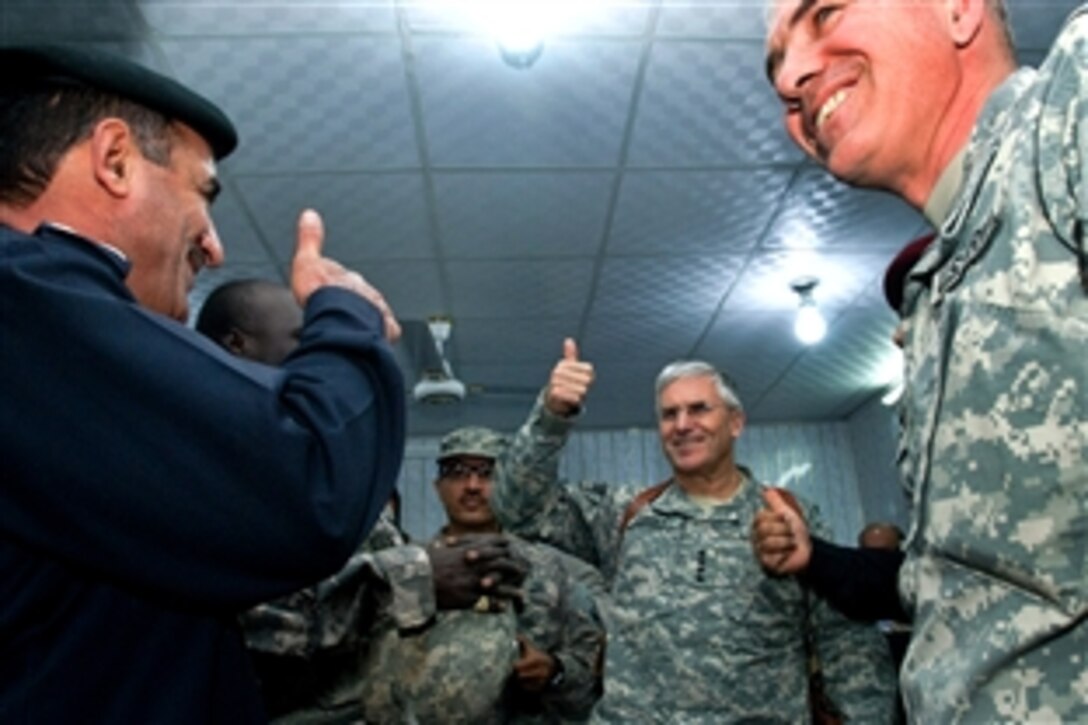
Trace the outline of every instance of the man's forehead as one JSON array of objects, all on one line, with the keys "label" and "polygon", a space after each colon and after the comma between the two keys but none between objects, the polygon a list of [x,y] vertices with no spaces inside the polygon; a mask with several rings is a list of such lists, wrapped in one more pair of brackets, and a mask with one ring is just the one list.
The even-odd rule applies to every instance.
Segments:
[{"label": "man's forehead", "polygon": [[795,25],[806,12],[817,4],[818,0],[769,0],[766,11],[767,43],[773,43],[777,35]]},{"label": "man's forehead", "polygon": [[664,387],[661,392],[661,401],[663,405],[680,404],[703,401],[711,401],[719,399],[714,380],[709,376],[691,376],[676,379]]}]

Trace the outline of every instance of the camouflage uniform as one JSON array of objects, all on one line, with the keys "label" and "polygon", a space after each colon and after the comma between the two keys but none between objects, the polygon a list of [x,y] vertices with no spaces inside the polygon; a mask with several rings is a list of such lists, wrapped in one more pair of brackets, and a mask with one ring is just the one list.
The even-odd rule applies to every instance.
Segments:
[{"label": "camouflage uniform", "polygon": [[367,645],[368,634],[378,616],[391,618],[402,628],[416,628],[431,620],[436,611],[429,558],[420,546],[402,546],[405,539],[386,512],[341,571],[316,585],[253,608],[240,616],[246,643],[266,680],[261,682],[267,700],[289,711],[275,721],[285,723],[336,723],[359,722],[359,657]]},{"label": "camouflage uniform", "polygon": [[900,591],[915,613],[914,636],[902,672],[902,685],[910,717],[921,722],[1088,722],[1088,378],[1088,298],[1079,277],[1076,250],[1085,253],[1082,225],[1088,210],[1088,12],[1076,11],[1038,71],[1022,68],[993,93],[977,123],[965,157],[964,180],[935,242],[909,275],[904,303],[908,388],[903,407],[904,430],[900,460],[903,481],[913,497],[914,521],[900,578]]},{"label": "camouflage uniform", "polygon": [[[749,541],[749,524],[761,505],[761,485],[747,475],[738,493],[724,505],[703,508],[674,485],[632,518],[624,532],[621,523],[626,508],[641,489],[594,483],[564,486],[556,483],[559,453],[572,423],[548,413],[541,398],[515,439],[493,482],[492,508],[505,526],[530,538],[541,538],[600,567],[611,590],[604,696],[594,711],[594,720],[616,722],[809,722],[804,633],[810,631],[823,666],[829,695],[855,722],[888,723],[893,715],[894,678],[886,645],[872,626],[853,623],[804,591],[793,577],[774,578],[765,574],[754,558]],[[807,514],[816,531],[821,527],[810,510]]]},{"label": "camouflage uniform", "polygon": [[[395,653],[390,646],[366,664],[364,689],[364,712],[369,720],[402,722],[409,719],[409,713],[421,722],[466,723],[549,723],[585,720],[599,693],[593,673],[603,639],[603,629],[593,598],[585,586],[569,574],[559,552],[547,545],[530,543],[511,535],[512,551],[530,563],[530,572],[523,585],[525,605],[516,615],[467,612],[439,612],[437,622],[426,630],[408,636],[396,635],[396,647],[407,649]],[[523,692],[513,684],[512,669],[518,653],[515,635],[526,635],[535,647],[556,656],[564,673],[561,682],[537,694]]]},{"label": "camouflage uniform", "polygon": [[[372,721],[464,723],[474,725],[507,722],[522,723],[584,721],[600,693],[596,676],[604,629],[596,594],[588,587],[597,575],[592,568],[549,546],[531,543],[510,535],[511,553],[529,563],[529,573],[523,584],[524,604],[516,614],[509,608],[502,613],[440,612],[434,625],[413,634],[398,633],[388,628],[364,666],[364,714]],[[512,667],[519,655],[516,634],[526,635],[535,648],[550,653],[558,662],[563,677],[540,693],[525,692],[517,686]],[[467,456],[502,461],[507,441],[498,432],[482,427],[462,427],[446,435],[440,443],[439,460]],[[431,543],[441,545],[446,530]]]}]

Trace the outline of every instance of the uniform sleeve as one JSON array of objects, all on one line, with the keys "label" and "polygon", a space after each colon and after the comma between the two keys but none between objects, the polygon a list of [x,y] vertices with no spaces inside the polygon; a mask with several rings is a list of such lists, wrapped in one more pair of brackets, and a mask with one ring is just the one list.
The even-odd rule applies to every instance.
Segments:
[{"label": "uniform sleeve", "polygon": [[1042,102],[1036,142],[1039,158],[1038,172],[1041,189],[1040,197],[1050,224],[1057,235],[1082,255],[1088,253],[1084,236],[1088,231],[1088,187],[1084,179],[1088,160],[1088,8],[1080,7],[1072,14],[1055,42],[1047,61],[1039,70],[1045,77],[1047,91]]},{"label": "uniform sleeve", "polygon": [[557,685],[547,687],[542,696],[542,701],[549,710],[569,719],[585,719],[601,694],[598,663],[603,651],[605,632],[600,614],[597,610],[594,598],[586,586],[564,573],[566,580],[559,615],[564,623],[561,645],[550,653],[559,661],[564,674],[561,682]]},{"label": "uniform sleeve", "polygon": [[605,483],[589,482],[570,484],[560,482],[558,472],[560,454],[573,424],[572,420],[558,417],[546,410],[542,395],[537,401],[526,422],[517,432],[496,471],[490,502],[496,517],[505,529],[531,540],[547,543],[598,568],[609,578],[614,568],[620,537],[619,523],[623,507],[633,496],[629,491]]},{"label": "uniform sleeve", "polygon": [[229,357],[193,331],[137,306],[114,273],[111,281],[101,263],[86,263],[78,249],[63,256],[64,242],[50,240],[24,260],[8,245],[0,272],[0,329],[5,330],[0,362],[6,400],[0,408],[0,455],[4,470],[0,498],[4,537],[94,576],[195,608],[241,609],[303,587],[339,569],[376,518],[395,484],[404,445],[404,395],[401,375],[383,335],[381,314],[365,300],[341,289],[321,289],[308,300],[300,346],[278,371]]},{"label": "uniform sleeve", "polygon": [[[814,652],[820,663],[826,695],[850,722],[893,722],[896,703],[896,677],[888,646],[882,635],[873,624],[852,621],[811,591],[807,591],[808,625]],[[827,535],[826,529],[820,520],[818,512],[813,507],[805,515],[815,535]]]},{"label": "uniform sleeve", "polygon": [[358,650],[365,646],[377,622],[383,618],[393,621],[401,628],[415,628],[431,620],[435,612],[434,598],[429,557],[421,546],[404,545],[400,531],[383,516],[344,567],[334,575],[317,584],[247,611],[240,617],[248,648],[269,654],[310,658],[316,654]]}]

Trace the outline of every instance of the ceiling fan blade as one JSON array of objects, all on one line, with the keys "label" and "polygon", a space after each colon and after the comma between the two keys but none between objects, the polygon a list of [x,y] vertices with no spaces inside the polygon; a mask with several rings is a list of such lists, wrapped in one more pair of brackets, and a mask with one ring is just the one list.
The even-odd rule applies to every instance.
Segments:
[{"label": "ceiling fan blade", "polygon": [[420,380],[427,374],[447,374],[449,365],[440,354],[427,322],[423,320],[401,320],[402,336],[395,349],[407,376],[414,381]]}]

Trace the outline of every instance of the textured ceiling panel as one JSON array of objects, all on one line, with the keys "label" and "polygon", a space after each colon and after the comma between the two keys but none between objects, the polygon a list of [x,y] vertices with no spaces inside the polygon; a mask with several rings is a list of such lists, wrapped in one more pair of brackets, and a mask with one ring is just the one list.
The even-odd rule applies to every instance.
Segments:
[{"label": "textured ceiling panel", "polygon": [[791,172],[772,170],[747,170],[743,171],[632,171],[625,173],[607,248],[610,254],[682,254],[696,252],[745,252],[755,246],[775,211],[777,202],[791,177]]},{"label": "textured ceiling panel", "polygon": [[[409,431],[429,436],[469,422],[509,429],[519,424],[561,352],[563,337],[576,337],[599,374],[580,428],[654,426],[652,384],[663,363],[682,356],[706,359],[732,376],[755,422],[840,419],[878,392],[895,318],[882,297],[882,272],[899,247],[928,228],[919,215],[883,194],[847,189],[804,160],[783,132],[780,105],[763,77],[762,0],[656,0],[607,3],[551,36],[535,66],[519,70],[504,64],[495,45],[478,29],[419,0],[0,0],[0,39],[7,43],[46,39],[87,43],[119,52],[192,85],[228,110],[242,133],[240,150],[219,166],[225,189],[213,213],[227,252],[226,266],[201,276],[191,297],[194,308],[222,280],[252,275],[283,281],[295,242],[297,214],[305,207],[318,208],[327,223],[326,251],[375,283],[405,321],[446,313],[455,319],[449,356],[472,391],[462,404],[441,408],[409,404]],[[1076,0],[1008,0],[1025,61],[1037,63]],[[821,278],[815,294],[830,323],[827,339],[806,349],[792,334],[798,300],[788,283],[804,273]]]},{"label": "textured ceiling panel", "polygon": [[576,324],[587,301],[592,267],[584,260],[559,260],[549,261],[527,260],[523,261],[457,261],[448,263],[447,268],[451,285],[452,311],[455,316],[466,317],[542,318],[565,318]]},{"label": "textured ceiling panel", "polygon": [[595,254],[600,247],[614,176],[607,173],[464,173],[437,173],[434,180],[437,212],[443,252],[447,258],[528,258]]},{"label": "textured ceiling panel", "polygon": [[805,398],[822,401],[820,407],[837,406],[836,411],[839,415],[849,414],[849,404],[855,402],[855,396],[883,392],[893,380],[899,355],[890,338],[895,317],[889,312],[846,311],[829,328],[828,336],[819,344],[807,349],[794,363],[777,386],[760,400],[760,404],[773,407],[792,398]]},{"label": "textured ceiling panel", "polygon": [[816,303],[825,309],[837,309],[854,302],[865,286],[873,284],[892,255],[885,253],[816,253],[809,249],[764,253],[753,259],[743,273],[743,283],[735,287],[723,306],[726,311],[754,309],[771,310],[795,310],[799,305],[799,297],[791,288],[792,281],[804,276],[815,276],[820,282],[812,293]]},{"label": "textured ceiling panel", "polygon": [[593,426],[618,428],[633,427],[656,428],[654,410],[654,384],[657,376],[665,364],[672,361],[672,357],[662,360],[646,360],[633,356],[627,361],[619,362],[615,360],[600,362],[593,361],[596,378],[588,396],[583,416],[579,423],[579,429]]},{"label": "textured ceiling panel", "polygon": [[522,400],[526,414],[533,400],[547,382],[554,362],[549,362],[543,354],[531,363],[518,363],[512,362],[497,364],[483,364],[461,363],[456,371],[474,393],[496,397],[500,395]]},{"label": "textured ceiling panel", "polygon": [[257,220],[263,234],[282,261],[289,259],[294,250],[298,215],[305,207],[311,207],[322,213],[326,230],[326,252],[335,257],[358,262],[373,259],[417,259],[430,257],[433,253],[422,190],[422,176],[417,173],[331,175],[327,174],[283,175],[264,177],[239,177],[238,185],[242,195]]},{"label": "textured ceiling panel", "polygon": [[[509,364],[528,367],[532,364],[544,364],[548,372],[562,354],[564,339],[574,334],[568,317],[538,318],[530,321],[499,318],[478,318],[455,316],[451,344],[455,361],[464,365]],[[522,384],[543,385],[543,379],[531,379]],[[506,378],[507,383],[514,382]]]},{"label": "textured ceiling panel", "polygon": [[654,46],[636,116],[634,135],[629,154],[629,163],[634,166],[688,166],[742,164],[764,164],[797,161],[801,155],[792,146],[783,130],[778,104],[763,74],[762,45],[742,42],[673,42],[657,41]]},{"label": "textured ceiling panel", "polygon": [[[548,24],[557,26],[550,35],[581,35],[590,34],[623,35],[640,34],[644,32],[651,2],[609,2],[605,3],[583,2],[567,2],[550,7],[560,16],[560,20]],[[474,15],[466,10],[466,3],[456,0],[414,0],[401,4],[406,22],[412,31],[425,33],[438,32],[481,33]]]},{"label": "textured ceiling panel", "polygon": [[592,316],[624,317],[639,322],[659,316],[684,315],[698,320],[698,329],[702,329],[708,316],[716,310],[724,294],[735,282],[743,262],[742,258],[720,255],[688,255],[663,258],[615,257],[607,259],[603,265],[591,309]]},{"label": "textured ceiling panel", "polygon": [[127,0],[5,0],[0,6],[0,26],[5,41],[11,43],[136,39],[145,36],[142,18]]},{"label": "textured ceiling panel", "polygon": [[723,2],[719,0],[662,0],[660,16],[657,27],[657,35],[739,39],[746,39],[762,43],[765,36],[764,14],[761,2]]},{"label": "textured ceiling panel", "polygon": [[898,198],[883,192],[853,188],[839,182],[817,166],[805,165],[800,168],[766,237],[764,248],[810,249],[841,248],[895,250],[918,235],[926,225],[925,218]]},{"label": "textured ceiling panel", "polygon": [[239,202],[239,198],[231,185],[225,185],[213,208],[212,214],[218,235],[224,248],[229,265],[258,263],[276,265],[277,259],[269,254],[269,250],[251,223],[250,218]]},{"label": "textured ceiling panel", "polygon": [[396,24],[391,0],[368,0],[364,2],[332,2],[328,0],[246,0],[239,2],[211,2],[204,0],[136,0],[149,26],[158,33],[169,36],[308,33],[317,32],[396,32]]},{"label": "textured ceiling panel", "polygon": [[347,260],[343,262],[362,274],[364,278],[381,291],[399,319],[410,320],[423,320],[431,316],[448,314],[449,306],[443,291],[439,266],[435,260],[402,260],[390,261],[367,259]]},{"label": "textured ceiling panel", "polygon": [[399,46],[392,38],[363,38],[347,36],[332,44],[327,37],[272,37],[165,41],[161,44],[180,78],[201,88],[236,120],[242,140],[233,162],[239,171],[280,171],[370,169],[419,165]]},{"label": "textured ceiling panel", "polygon": [[431,162],[438,166],[540,165],[545,166],[609,166],[617,163],[626,114],[632,97],[634,79],[641,43],[631,41],[575,42],[552,42],[546,53],[529,72],[506,66],[488,41],[470,39],[425,37],[415,41],[414,50]]},{"label": "textured ceiling panel", "polygon": [[671,360],[685,356],[702,332],[700,316],[694,315],[685,316],[674,313],[668,314],[660,313],[650,316],[635,314],[620,316],[595,316],[589,320],[586,331],[579,342],[582,353],[586,358],[601,364],[636,360],[659,367]]}]

